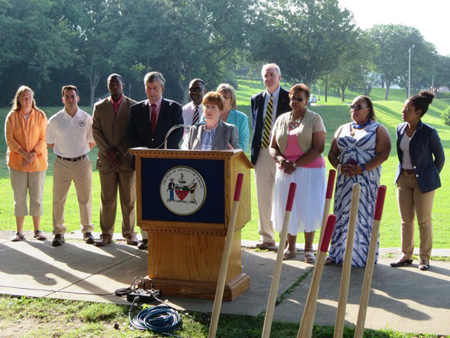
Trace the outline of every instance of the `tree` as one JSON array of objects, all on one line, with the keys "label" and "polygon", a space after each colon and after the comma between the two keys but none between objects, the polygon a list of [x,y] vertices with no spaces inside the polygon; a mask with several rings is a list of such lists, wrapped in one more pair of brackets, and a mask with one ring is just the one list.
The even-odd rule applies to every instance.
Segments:
[{"label": "tree", "polygon": [[10,101],[17,87],[22,84],[26,84],[37,90],[44,84],[51,81],[49,76],[53,70],[72,64],[73,58],[68,47],[64,42],[69,33],[65,27],[53,14],[57,4],[49,0],[1,0],[0,5],[0,29],[2,33],[0,37],[0,47],[2,51],[0,55],[0,75],[4,79],[1,82],[5,89],[1,91],[0,98]]},{"label": "tree", "polygon": [[79,1],[61,0],[61,10],[59,14],[60,20],[66,24],[72,33],[73,38],[69,42],[73,53],[76,57],[76,68],[87,81],[90,89],[90,97],[89,101],[92,106],[94,104],[95,92],[101,78],[117,64],[123,60],[118,60],[114,52],[116,47],[117,41],[121,39],[122,26],[127,20],[123,18],[121,11],[123,4],[122,0],[89,0]]},{"label": "tree", "polygon": [[245,46],[247,27],[252,23],[252,16],[249,9],[255,0],[186,0],[146,2],[137,0],[130,0],[124,10],[124,17],[133,17],[120,44],[123,50],[127,50],[134,66],[144,71],[159,70],[176,85],[172,93],[184,102],[188,99],[188,87],[190,80],[196,77],[202,77],[207,81],[209,88],[220,81],[226,72],[227,64],[232,63],[238,50]]},{"label": "tree", "polygon": [[356,30],[349,34],[345,51],[340,56],[338,66],[330,72],[330,78],[333,84],[339,88],[341,93],[342,102],[345,102],[345,90],[351,85],[355,86],[366,87],[366,80],[369,76],[369,72],[372,66],[374,51],[375,53],[375,47],[370,39],[362,31]]},{"label": "tree", "polygon": [[378,50],[374,60],[377,71],[382,75],[386,85],[385,100],[388,100],[390,87],[394,82],[405,84],[405,77],[408,73],[408,51],[414,45],[413,51],[417,64],[421,59],[425,62],[430,55],[429,48],[418,30],[412,27],[401,25],[391,25],[377,25],[368,31],[370,37],[377,46]]},{"label": "tree", "polygon": [[444,56],[438,55],[433,65],[433,69],[431,75],[433,79],[432,85],[436,92],[440,87],[446,87],[444,86],[450,87],[450,56]]},{"label": "tree", "polygon": [[251,53],[255,61],[270,62],[276,62],[282,70],[283,77],[292,83],[304,82],[309,85],[321,76],[337,67],[339,58],[348,46],[346,42],[349,34],[355,29],[350,12],[339,9],[337,0],[286,0],[275,3],[267,1],[261,4],[261,14],[258,25],[259,29],[255,31],[250,41]]}]

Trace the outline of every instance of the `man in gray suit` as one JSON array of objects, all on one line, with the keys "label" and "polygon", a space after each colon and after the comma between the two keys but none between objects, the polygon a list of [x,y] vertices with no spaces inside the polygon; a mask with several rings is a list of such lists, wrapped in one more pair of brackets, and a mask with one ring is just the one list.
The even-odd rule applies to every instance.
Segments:
[{"label": "man in gray suit", "polygon": [[93,115],[93,135],[99,149],[96,167],[99,171],[101,190],[100,224],[102,232],[100,240],[96,242],[96,246],[104,246],[111,243],[115,224],[117,201],[117,190],[119,190],[122,214],[122,235],[127,241],[127,245],[137,245],[138,243],[134,229],[135,223],[135,201],[136,197],[135,178],[135,172],[131,166],[132,155],[128,152],[127,131],[130,109],[135,101],[123,95],[124,82],[119,74],[111,74],[107,80],[107,86],[110,93],[109,97],[95,104]]}]

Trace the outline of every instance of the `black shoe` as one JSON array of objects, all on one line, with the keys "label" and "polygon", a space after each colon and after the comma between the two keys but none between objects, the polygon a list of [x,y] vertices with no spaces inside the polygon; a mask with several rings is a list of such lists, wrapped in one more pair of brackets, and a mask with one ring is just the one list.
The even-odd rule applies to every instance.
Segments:
[{"label": "black shoe", "polygon": [[56,234],[52,242],[52,246],[54,247],[61,246],[64,242],[65,244],[64,235],[60,234]]},{"label": "black shoe", "polygon": [[140,250],[144,250],[148,249],[148,239],[144,239],[139,243],[138,248]]},{"label": "black shoe", "polygon": [[86,232],[85,234],[84,232],[83,238],[86,244],[94,244],[95,242],[94,236],[93,236],[91,232]]},{"label": "black shoe", "polygon": [[395,262],[390,263],[390,266],[393,267],[399,267],[409,265],[411,265],[413,261],[412,259],[402,259],[404,260],[400,260]]}]

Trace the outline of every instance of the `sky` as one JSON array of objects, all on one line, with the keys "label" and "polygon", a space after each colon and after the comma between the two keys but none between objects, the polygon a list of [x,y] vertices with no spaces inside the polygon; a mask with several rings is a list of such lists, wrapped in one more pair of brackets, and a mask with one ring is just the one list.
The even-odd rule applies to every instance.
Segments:
[{"label": "sky", "polygon": [[358,27],[365,29],[370,28],[378,24],[400,24],[417,28],[421,33],[425,40],[435,45],[438,53],[442,55],[446,55],[450,56],[450,35],[448,26],[448,22],[450,15],[450,0],[430,0],[426,1],[420,0],[339,0],[340,9],[346,8],[353,13],[354,19]]}]

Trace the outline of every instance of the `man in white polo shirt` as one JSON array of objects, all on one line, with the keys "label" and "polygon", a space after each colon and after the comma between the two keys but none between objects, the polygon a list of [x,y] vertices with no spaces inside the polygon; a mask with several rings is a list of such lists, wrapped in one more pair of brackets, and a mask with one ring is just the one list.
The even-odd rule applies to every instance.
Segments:
[{"label": "man in white polo shirt", "polygon": [[51,244],[56,247],[63,244],[66,227],[64,223],[64,208],[68,192],[72,181],[74,182],[80,211],[80,220],[83,237],[86,243],[91,244],[95,242],[92,232],[94,228],[92,222],[92,166],[87,154],[95,145],[92,130],[92,116],[78,108],[79,97],[77,87],[72,85],[62,86],[62,100],[64,108],[49,119],[47,128],[46,143],[56,156],[53,168],[53,232],[55,236]]}]

